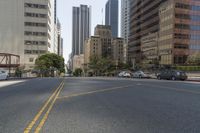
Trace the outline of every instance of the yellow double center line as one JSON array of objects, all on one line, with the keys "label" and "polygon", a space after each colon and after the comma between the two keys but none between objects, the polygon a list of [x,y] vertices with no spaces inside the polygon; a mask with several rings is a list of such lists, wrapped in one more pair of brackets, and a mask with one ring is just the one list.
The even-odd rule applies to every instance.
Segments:
[{"label": "yellow double center line", "polygon": [[[25,127],[24,133],[30,133],[33,128],[33,127],[39,119],[43,113],[44,113],[43,117],[42,118],[35,130],[34,133],[39,133],[41,129],[46,121],[51,110],[52,110],[53,106],[55,103],[55,102],[64,86],[64,81],[62,81],[58,87],[50,97],[45,103],[43,106],[33,119],[26,128]],[[44,112],[45,110],[46,110],[45,114]]]}]

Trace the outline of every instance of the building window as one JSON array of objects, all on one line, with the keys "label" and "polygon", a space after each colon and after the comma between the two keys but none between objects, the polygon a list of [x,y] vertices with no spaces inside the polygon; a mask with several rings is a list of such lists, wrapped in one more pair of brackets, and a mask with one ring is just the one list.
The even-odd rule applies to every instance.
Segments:
[{"label": "building window", "polygon": [[24,53],[27,54],[31,54],[31,50],[25,50]]},{"label": "building window", "polygon": [[26,45],[47,45],[47,42],[45,41],[33,41],[25,40],[24,43]]},{"label": "building window", "polygon": [[29,62],[34,62],[34,58],[29,58]]},{"label": "building window", "polygon": [[44,9],[48,9],[48,5],[37,4],[29,3],[25,3],[24,6],[30,8]]},{"label": "building window", "polygon": [[47,14],[43,14],[35,13],[30,13],[26,12],[25,15],[25,17],[30,17],[43,18],[47,18]]},{"label": "building window", "polygon": [[198,11],[200,11],[200,6],[195,5],[191,5],[180,3],[176,3],[175,7],[178,8],[191,10]]},{"label": "building window", "polygon": [[45,36],[43,37],[47,36],[47,33],[45,32],[34,32],[30,31],[26,31],[23,33],[27,36]]},{"label": "building window", "polygon": [[44,54],[48,51],[42,50],[25,50],[24,53],[27,54]]},{"label": "building window", "polygon": [[45,23],[41,23],[29,22],[25,22],[24,25],[27,26],[40,27],[47,27],[47,24]]},{"label": "building window", "polygon": [[186,44],[174,44],[174,48],[181,49],[188,49],[190,47]]},{"label": "building window", "polygon": [[191,50],[200,50],[200,45],[190,44],[190,46],[189,46]]}]

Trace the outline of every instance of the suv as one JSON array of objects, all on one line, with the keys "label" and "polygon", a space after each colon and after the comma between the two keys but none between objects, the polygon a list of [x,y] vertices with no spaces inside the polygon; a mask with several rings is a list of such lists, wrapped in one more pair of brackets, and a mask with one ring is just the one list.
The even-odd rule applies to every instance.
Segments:
[{"label": "suv", "polygon": [[161,79],[176,80],[186,80],[187,78],[187,76],[185,72],[177,70],[165,70],[161,71],[161,72],[157,74],[157,79]]}]

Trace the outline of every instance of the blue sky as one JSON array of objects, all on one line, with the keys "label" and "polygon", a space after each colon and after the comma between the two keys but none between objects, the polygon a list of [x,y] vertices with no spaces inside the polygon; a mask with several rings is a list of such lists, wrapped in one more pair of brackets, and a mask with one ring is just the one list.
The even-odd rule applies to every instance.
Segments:
[{"label": "blue sky", "polygon": [[[91,17],[92,23],[92,29],[91,33],[93,36],[94,28],[97,24],[102,24],[102,8],[103,8],[105,12],[105,5],[107,1],[108,0],[57,0],[57,3],[58,17],[61,23],[62,27],[62,36],[64,39],[64,57],[66,61],[64,62],[67,62],[69,54],[71,53],[71,49],[72,43],[71,44],[72,36],[72,7],[75,6],[80,6],[80,4],[84,4],[89,5],[92,7],[92,19]],[[104,16],[105,13],[103,13],[103,20],[105,19]],[[119,3],[120,5],[120,0]]]}]

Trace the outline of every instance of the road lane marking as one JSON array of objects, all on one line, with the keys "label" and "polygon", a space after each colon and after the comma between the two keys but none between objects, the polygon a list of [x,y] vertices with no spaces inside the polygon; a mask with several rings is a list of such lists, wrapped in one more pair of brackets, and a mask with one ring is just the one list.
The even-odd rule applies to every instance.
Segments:
[{"label": "road lane marking", "polygon": [[124,86],[116,87],[105,89],[92,91],[79,93],[75,94],[72,94],[68,96],[58,97],[58,99],[65,99],[73,97],[81,96],[86,95],[97,93],[111,91],[119,89],[121,89],[133,86],[134,85],[130,85],[128,86]]},{"label": "road lane marking", "polygon": [[24,133],[30,133],[30,132],[35,124],[42,114],[52,100],[53,98],[56,94],[63,83],[63,81],[62,81],[51,96],[50,97],[45,103],[44,105],[36,115],[26,128],[25,127]]},{"label": "road lane marking", "polygon": [[145,86],[152,87],[156,87],[163,88],[176,91],[179,92],[184,92],[196,94],[200,94],[200,92],[190,90],[177,88],[173,87],[162,86],[158,85],[149,85],[145,84],[147,85],[142,84]]},{"label": "road lane marking", "polygon": [[47,111],[44,115],[39,124],[35,130],[35,132],[33,133],[39,133],[42,128],[44,125],[49,115],[49,114],[51,111],[60,93],[64,87],[64,83],[63,83],[59,90],[54,98],[53,102],[51,103]]}]

